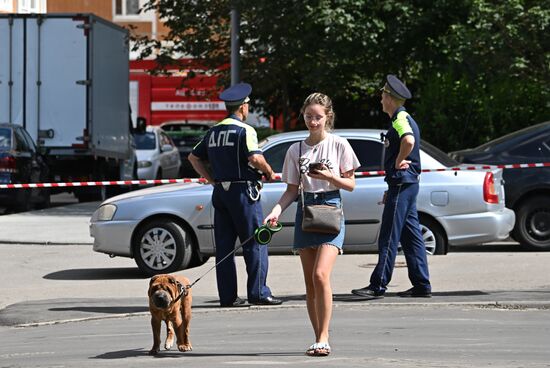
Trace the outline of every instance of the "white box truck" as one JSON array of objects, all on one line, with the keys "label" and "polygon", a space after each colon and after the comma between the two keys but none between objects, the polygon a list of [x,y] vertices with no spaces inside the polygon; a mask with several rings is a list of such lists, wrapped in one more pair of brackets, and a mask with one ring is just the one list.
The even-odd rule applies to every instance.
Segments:
[{"label": "white box truck", "polygon": [[[48,162],[52,181],[129,180],[136,177],[135,151],[131,134],[132,126],[129,111],[129,51],[127,30],[92,14],[0,14],[0,121],[22,125],[29,133]],[[100,188],[79,188],[74,194],[81,200],[96,199]]]}]

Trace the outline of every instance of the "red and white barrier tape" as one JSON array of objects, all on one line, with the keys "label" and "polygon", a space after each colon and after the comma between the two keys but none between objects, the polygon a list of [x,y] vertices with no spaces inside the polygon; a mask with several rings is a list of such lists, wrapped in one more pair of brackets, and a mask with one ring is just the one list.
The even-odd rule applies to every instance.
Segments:
[{"label": "red and white barrier tape", "polygon": [[192,178],[183,178],[181,179],[166,179],[144,180],[114,181],[99,181],[77,182],[62,182],[40,183],[14,184],[0,184],[0,189],[23,188],[47,188],[70,187],[108,186],[115,185],[137,185],[160,184],[185,183],[206,183],[205,178],[190,179]]},{"label": "red and white barrier tape", "polygon": [[[77,182],[65,182],[14,184],[0,184],[0,189],[27,188],[46,188],[69,187],[107,186],[114,185],[142,185],[161,184],[184,183],[206,183],[205,178],[183,178],[179,179],[166,179],[144,180],[112,181],[99,181]],[[550,162],[542,163],[513,164],[499,165],[481,165],[454,167],[438,169],[423,169],[422,173],[436,172],[453,171],[489,170],[496,169],[510,169],[531,168],[550,167]],[[356,172],[355,175],[359,177],[364,176],[381,176],[385,175],[385,171],[367,171],[363,172]],[[277,174],[277,180],[281,180],[280,174]]]},{"label": "red and white barrier tape", "polygon": [[[481,170],[504,169],[510,169],[531,168],[550,167],[550,162],[545,162],[543,163],[537,163],[515,164],[489,165],[477,165],[469,166],[453,167],[437,169],[422,169],[422,173],[436,172],[453,171],[466,171]],[[355,175],[358,176],[378,176],[385,175],[385,171],[368,171],[366,172],[356,172]]]}]

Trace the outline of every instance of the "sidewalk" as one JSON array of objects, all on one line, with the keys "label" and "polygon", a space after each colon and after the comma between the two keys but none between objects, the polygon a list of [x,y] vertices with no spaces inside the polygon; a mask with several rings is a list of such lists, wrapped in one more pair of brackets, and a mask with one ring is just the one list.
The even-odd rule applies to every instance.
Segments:
[{"label": "sidewalk", "polygon": [[0,243],[21,244],[93,244],[93,239],[89,234],[89,221],[93,213],[101,202],[88,202],[84,203],[74,204],[21,213],[0,216]]}]

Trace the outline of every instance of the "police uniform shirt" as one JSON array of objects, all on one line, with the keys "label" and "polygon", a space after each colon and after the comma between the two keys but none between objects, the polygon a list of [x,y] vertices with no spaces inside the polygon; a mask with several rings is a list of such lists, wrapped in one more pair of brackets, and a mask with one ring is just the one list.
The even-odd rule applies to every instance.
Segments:
[{"label": "police uniform shirt", "polygon": [[200,142],[193,148],[193,154],[201,159],[209,161],[215,182],[228,181],[237,181],[248,180],[252,181],[261,179],[261,175],[249,166],[248,157],[253,154],[262,154],[261,150],[258,146],[257,134],[254,128],[244,123],[236,116],[232,114],[211,128]]},{"label": "police uniform shirt", "polygon": [[[391,127],[389,128],[385,137],[385,143],[386,149],[384,166],[386,175],[384,180],[391,185],[396,185],[404,183],[418,183],[419,177],[421,172],[420,153],[419,149],[420,141],[420,133],[419,128],[415,121],[406,111],[404,107],[399,107],[391,118]],[[395,162],[398,156],[400,149],[401,139],[407,135],[413,135],[415,140],[414,148],[406,159],[411,161],[407,170],[397,170],[395,167]]]}]

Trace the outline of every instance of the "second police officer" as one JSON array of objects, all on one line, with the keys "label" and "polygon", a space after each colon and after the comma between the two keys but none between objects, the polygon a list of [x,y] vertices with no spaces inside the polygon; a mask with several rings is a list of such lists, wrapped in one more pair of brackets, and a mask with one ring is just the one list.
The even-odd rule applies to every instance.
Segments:
[{"label": "second police officer", "polygon": [[420,133],[418,125],[405,109],[404,104],[406,99],[410,99],[412,95],[407,87],[395,75],[388,75],[385,84],[381,90],[381,102],[383,110],[391,119],[391,124],[384,139],[384,143],[386,147],[384,169],[388,189],[384,196],[384,207],[378,244],[379,254],[378,262],[371,275],[369,285],[363,288],[351,290],[353,294],[369,299],[382,298],[392,277],[399,241],[406,259],[408,275],[413,287],[396,295],[403,297],[431,297],[431,287],[425,246],[420,228],[416,205],[416,201],[419,190],[419,180],[421,169],[419,145],[420,145]]},{"label": "second police officer", "polygon": [[[261,185],[261,172],[269,181],[275,178],[273,170],[266,161],[261,150],[258,146],[257,135],[254,128],[244,122],[249,115],[249,96],[253,88],[248,83],[239,83],[223,91],[219,97],[225,104],[228,116],[210,129],[189,155],[189,160],[196,171],[213,185],[212,202],[215,210],[214,221],[214,231],[216,247],[216,277],[221,307],[240,306],[245,301],[238,297],[236,268],[234,256],[218,263],[235,249],[235,243],[238,237],[241,242],[251,237],[256,229],[262,224],[263,218],[262,208],[259,200]],[[248,275],[247,286],[248,302],[252,304],[271,305],[282,304],[281,300],[273,297],[269,288],[266,284],[268,269],[268,250],[266,245],[259,245],[252,237],[243,247],[243,255]]]}]

